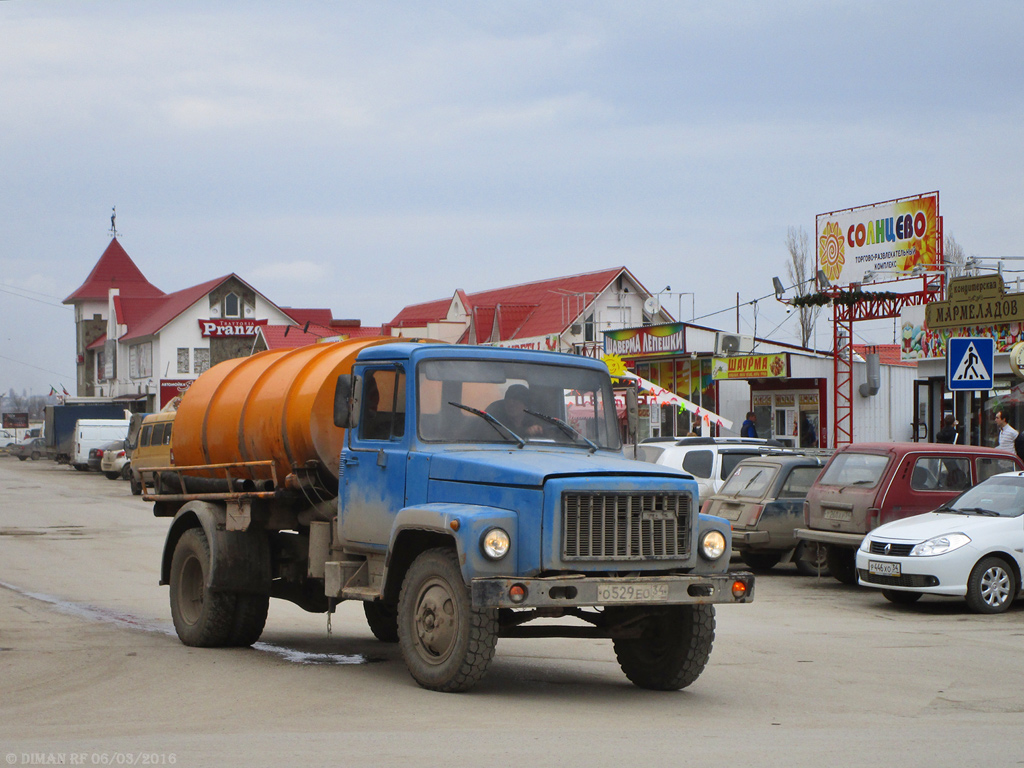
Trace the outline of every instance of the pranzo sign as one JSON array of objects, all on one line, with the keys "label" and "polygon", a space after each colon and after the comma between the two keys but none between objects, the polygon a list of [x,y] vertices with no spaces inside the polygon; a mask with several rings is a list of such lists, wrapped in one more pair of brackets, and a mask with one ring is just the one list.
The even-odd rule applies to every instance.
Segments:
[{"label": "pranzo sign", "polygon": [[259,327],[267,325],[268,320],[209,319],[198,321],[202,337],[206,338],[214,337],[255,336]]}]

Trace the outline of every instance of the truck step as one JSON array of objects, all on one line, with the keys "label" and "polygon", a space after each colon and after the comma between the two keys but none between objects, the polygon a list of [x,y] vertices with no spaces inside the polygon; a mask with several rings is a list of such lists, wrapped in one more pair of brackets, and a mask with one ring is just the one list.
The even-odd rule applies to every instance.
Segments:
[{"label": "truck step", "polygon": [[368,587],[347,587],[342,590],[342,598],[347,599],[372,600],[376,599],[380,596],[379,592],[376,588]]}]

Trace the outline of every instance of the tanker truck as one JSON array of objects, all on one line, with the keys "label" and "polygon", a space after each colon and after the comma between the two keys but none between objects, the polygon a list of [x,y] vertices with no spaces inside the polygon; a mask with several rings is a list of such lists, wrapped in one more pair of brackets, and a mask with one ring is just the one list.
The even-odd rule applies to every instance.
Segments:
[{"label": "tanker truck", "polygon": [[747,603],[753,599],[753,574],[728,571],[731,546],[729,522],[699,513],[696,482],[681,471],[624,458],[617,411],[607,367],[598,360],[555,353],[374,338],[313,345],[222,362],[201,375],[185,393],[173,421],[171,466],[147,469],[146,492],[157,516],[172,517],[160,564],[161,585],[169,585],[172,620],[181,642],[191,646],[248,646],[260,638],[271,597],[291,601],[307,611],[330,613],[341,600],[361,600],[369,628],[381,642],[397,643],[412,677],[426,689],[448,692],[467,691],[485,675],[499,638],[609,638],[626,678],[642,688],[673,691],[690,685],[706,667],[715,635],[715,603]]}]

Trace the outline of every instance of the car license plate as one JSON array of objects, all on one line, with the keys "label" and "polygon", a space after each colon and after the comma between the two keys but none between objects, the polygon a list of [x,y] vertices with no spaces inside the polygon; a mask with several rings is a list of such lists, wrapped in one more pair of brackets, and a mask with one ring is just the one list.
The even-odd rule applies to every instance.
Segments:
[{"label": "car license plate", "polygon": [[869,561],[869,566],[868,571],[870,575],[890,577],[901,577],[901,567],[900,563],[892,562]]},{"label": "car license plate", "polygon": [[825,519],[835,520],[848,522],[852,520],[852,511],[848,510],[832,508],[825,508],[823,511],[823,515]]},{"label": "car license plate", "polygon": [[597,588],[597,598],[600,603],[667,601],[669,596],[668,584],[628,584],[598,583]]}]

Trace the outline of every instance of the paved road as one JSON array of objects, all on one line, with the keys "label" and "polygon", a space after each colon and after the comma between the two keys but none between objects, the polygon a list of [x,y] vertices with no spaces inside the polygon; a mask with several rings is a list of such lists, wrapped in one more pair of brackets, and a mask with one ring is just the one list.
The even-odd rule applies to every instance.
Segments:
[{"label": "paved road", "polygon": [[0,458],[0,765],[63,763],[204,766],[674,766],[1024,766],[1024,602],[998,618],[969,615],[961,602],[928,598],[909,608],[889,605],[875,592],[799,576],[788,568],[760,579],[754,604],[719,608],[717,637],[709,668],[684,692],[658,693],[640,690],[627,683],[606,640],[502,640],[487,678],[469,694],[447,695],[423,691],[409,678],[396,647],[380,644],[370,635],[358,604],[342,604],[329,637],[325,617],[273,602],[266,632],[256,649],[190,650],[179,643],[171,630],[166,587],[157,586],[157,565],[167,521],[153,518],[146,503],[130,496],[126,483],[41,462]]}]

